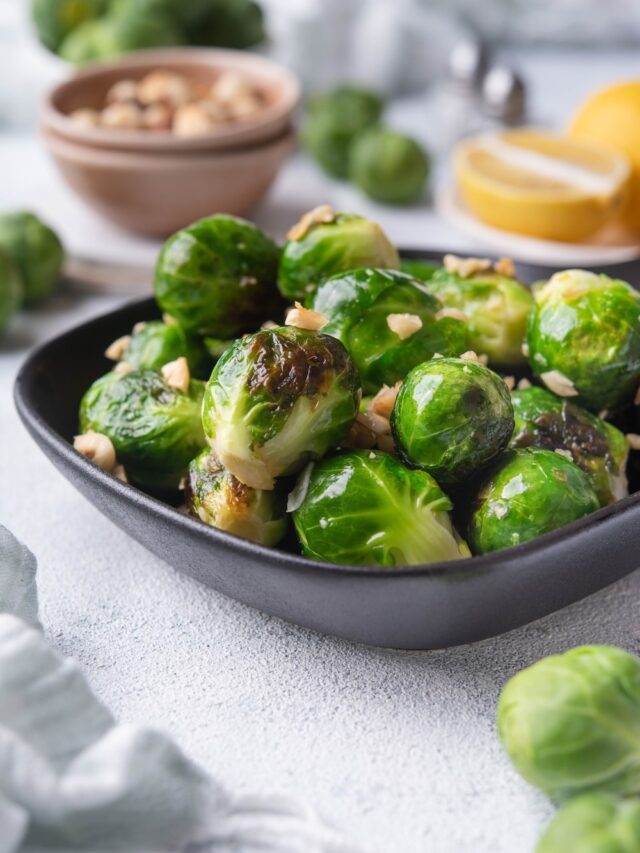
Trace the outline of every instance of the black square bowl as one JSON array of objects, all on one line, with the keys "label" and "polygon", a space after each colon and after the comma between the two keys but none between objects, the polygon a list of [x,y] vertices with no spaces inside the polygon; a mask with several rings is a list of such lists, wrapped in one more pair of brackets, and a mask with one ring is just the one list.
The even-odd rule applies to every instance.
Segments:
[{"label": "black square bowl", "polygon": [[[574,602],[618,580],[640,565],[640,492],[532,542],[484,556],[447,563],[389,569],[335,565],[307,559],[296,553],[259,546],[212,528],[102,471],[75,451],[70,441],[77,430],[78,403],[87,387],[110,368],[103,354],[109,343],[132,328],[136,322],[159,316],[155,302],[150,298],[131,303],[69,331],[33,351],[21,369],[15,384],[15,402],[22,421],[43,452],[75,487],[122,530],[178,570],[252,607],[316,630],[368,644],[400,649],[433,649],[472,642],[508,631]],[[519,273],[526,282],[548,277],[555,270],[519,264]],[[402,256],[441,259],[443,253],[406,250]],[[621,277],[632,277],[628,264],[606,270]]]}]

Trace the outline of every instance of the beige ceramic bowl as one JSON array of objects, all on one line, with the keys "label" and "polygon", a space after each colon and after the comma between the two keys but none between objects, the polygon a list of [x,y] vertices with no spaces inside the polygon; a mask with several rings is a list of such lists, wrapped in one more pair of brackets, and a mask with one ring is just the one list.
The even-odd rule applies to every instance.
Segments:
[{"label": "beige ceramic bowl", "polygon": [[[265,58],[246,52],[217,49],[178,48],[165,50],[143,50],[114,61],[92,65],[55,87],[45,99],[40,120],[44,129],[77,144],[121,150],[184,153],[252,146],[281,135],[289,125],[300,98],[300,86],[296,77],[284,68]],[[260,111],[244,120],[222,125],[212,133],[191,139],[179,139],[169,131],[154,131],[94,128],[84,127],[71,120],[68,115],[76,109],[88,108],[99,109],[104,106],[106,94],[114,83],[124,79],[140,79],[150,72],[159,69],[174,71],[196,82],[210,84],[224,71],[237,71],[263,92],[266,105]]]},{"label": "beige ceramic bowl", "polygon": [[204,216],[220,212],[243,215],[256,205],[267,191],[294,144],[294,133],[288,129],[274,139],[255,146],[226,151],[175,153],[151,153],[104,149],[72,142],[50,131],[43,130],[44,142],[68,185],[97,212],[124,229],[151,236],[164,237]]}]

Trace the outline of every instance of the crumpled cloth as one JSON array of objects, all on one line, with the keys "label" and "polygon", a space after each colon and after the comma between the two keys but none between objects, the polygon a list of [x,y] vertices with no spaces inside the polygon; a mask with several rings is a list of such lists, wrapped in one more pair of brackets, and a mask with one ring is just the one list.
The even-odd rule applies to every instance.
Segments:
[{"label": "crumpled cloth", "polygon": [[192,853],[358,853],[311,810],[285,797],[235,798],[205,772],[187,758],[168,736],[152,729],[117,723],[108,710],[93,694],[77,663],[60,655],[43,637],[38,620],[36,561],[31,553],[0,525],[0,853],[60,851],[126,851],[130,853],[178,851]]}]

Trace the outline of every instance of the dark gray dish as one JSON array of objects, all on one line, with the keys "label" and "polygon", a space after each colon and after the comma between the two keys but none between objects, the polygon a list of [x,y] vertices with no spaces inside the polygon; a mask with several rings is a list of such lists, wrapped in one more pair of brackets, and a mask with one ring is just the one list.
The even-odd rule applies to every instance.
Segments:
[{"label": "dark gray dish", "polygon": [[[364,643],[401,649],[433,649],[476,641],[513,629],[574,602],[616,581],[640,565],[640,492],[528,544],[489,555],[452,563],[394,569],[350,567],[317,562],[286,551],[258,546],[217,530],[177,512],[175,508],[113,478],[75,452],[69,441],[77,430],[78,403],[87,386],[110,367],[102,353],[111,341],[128,331],[137,321],[159,316],[152,298],[134,302],[70,331],[33,351],[16,379],[15,400],[20,417],[37,444],[66,478],[115,524],[173,567],[244,603],[297,624]],[[518,264],[520,276],[530,282],[548,277],[554,269]],[[632,281],[639,276],[637,262],[606,268],[607,272]],[[406,250],[402,256],[441,259],[443,253]]]}]

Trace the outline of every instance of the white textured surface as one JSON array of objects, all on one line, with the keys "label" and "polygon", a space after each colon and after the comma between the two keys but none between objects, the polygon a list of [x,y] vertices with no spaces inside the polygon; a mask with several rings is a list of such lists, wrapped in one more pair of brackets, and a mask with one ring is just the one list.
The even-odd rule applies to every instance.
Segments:
[{"label": "white textured surface", "polygon": [[[97,693],[121,720],[167,728],[189,755],[211,770],[229,790],[239,793],[277,791],[309,800],[367,850],[383,853],[526,853],[530,850],[552,808],[517,776],[503,756],[494,729],[494,709],[499,690],[508,676],[541,656],[584,642],[610,642],[640,652],[640,572],[586,601],[511,634],[470,647],[435,653],[397,653],[360,647],[293,627],[246,608],[182,577],[123,535],[69,486],[41,454],[18,422],[10,398],[11,382],[26,347],[113,305],[109,298],[71,301],[60,298],[48,307],[20,320],[0,346],[0,517],[37,555],[40,567],[41,618],[49,637],[63,653],[79,659]],[[21,198],[14,168],[7,170],[4,203]],[[388,218],[395,237],[402,237],[407,213]],[[24,154],[21,178],[39,174],[37,162]],[[285,212],[280,189],[274,217]],[[294,190],[294,181],[286,175],[282,185]],[[300,198],[291,195],[290,210],[296,210]],[[436,222],[437,236],[449,237]],[[310,182],[302,195],[314,191]]]}]

